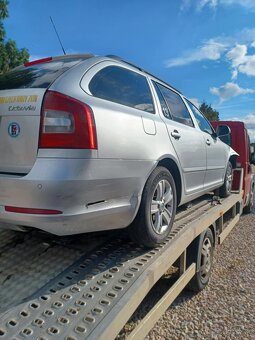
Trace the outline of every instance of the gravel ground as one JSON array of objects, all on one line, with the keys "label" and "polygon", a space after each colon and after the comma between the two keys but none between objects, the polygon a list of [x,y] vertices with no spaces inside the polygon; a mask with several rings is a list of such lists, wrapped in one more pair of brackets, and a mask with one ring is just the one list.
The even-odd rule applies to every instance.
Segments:
[{"label": "gravel ground", "polygon": [[254,259],[255,249],[255,214],[243,215],[240,221],[222,245],[217,247],[214,256],[214,262],[212,276],[209,285],[201,292],[195,295],[187,291],[183,292],[174,303],[161,318],[146,338],[147,339],[238,339],[255,339],[255,263]]}]

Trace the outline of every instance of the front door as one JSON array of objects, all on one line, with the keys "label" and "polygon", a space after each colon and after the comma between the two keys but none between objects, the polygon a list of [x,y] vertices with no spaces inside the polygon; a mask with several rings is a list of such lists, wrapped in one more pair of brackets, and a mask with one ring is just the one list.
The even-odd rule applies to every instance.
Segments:
[{"label": "front door", "polygon": [[207,188],[216,187],[223,183],[225,175],[227,158],[228,148],[215,134],[210,124],[202,114],[192,103],[188,102],[188,104],[193,114],[202,133],[204,141],[206,148],[207,160],[206,173],[204,183],[205,190]]}]

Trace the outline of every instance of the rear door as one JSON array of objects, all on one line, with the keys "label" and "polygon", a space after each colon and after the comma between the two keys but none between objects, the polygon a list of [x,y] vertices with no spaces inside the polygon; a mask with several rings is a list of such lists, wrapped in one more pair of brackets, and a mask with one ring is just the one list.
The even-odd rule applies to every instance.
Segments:
[{"label": "rear door", "polygon": [[153,82],[159,99],[164,117],[163,118],[168,130],[169,137],[173,145],[179,160],[182,169],[186,194],[192,194],[203,190],[204,179],[206,168],[206,150],[205,145],[201,131],[195,128],[193,121],[185,104],[181,97],[178,93],[159,83]]}]

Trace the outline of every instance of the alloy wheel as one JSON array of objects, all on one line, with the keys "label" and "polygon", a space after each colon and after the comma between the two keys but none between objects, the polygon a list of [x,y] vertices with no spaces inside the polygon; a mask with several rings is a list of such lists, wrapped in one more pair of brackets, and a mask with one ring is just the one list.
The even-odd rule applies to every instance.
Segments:
[{"label": "alloy wheel", "polygon": [[201,264],[200,269],[201,279],[204,280],[206,279],[210,272],[212,264],[212,249],[213,249],[211,241],[207,236],[204,240],[201,253]]},{"label": "alloy wheel", "polygon": [[163,234],[168,227],[171,221],[173,213],[173,190],[170,183],[166,179],[162,179],[164,180],[159,181],[157,185],[152,196],[151,209],[151,221],[153,230],[158,234]]}]

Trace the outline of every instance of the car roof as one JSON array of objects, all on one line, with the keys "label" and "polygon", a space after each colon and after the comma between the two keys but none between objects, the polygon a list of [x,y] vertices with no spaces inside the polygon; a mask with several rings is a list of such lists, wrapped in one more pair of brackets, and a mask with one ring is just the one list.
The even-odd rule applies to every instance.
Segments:
[{"label": "car roof", "polygon": [[141,67],[134,64],[133,63],[126,60],[119,56],[113,55],[111,55],[101,56],[90,53],[86,53],[82,54],[73,54],[63,55],[46,58],[41,59],[26,63],[15,68],[16,70],[25,66],[28,66],[37,62],[42,62],[47,59],[49,59],[48,62],[54,61],[58,61],[72,59],[84,59],[84,61],[91,58],[105,58],[120,62],[120,63],[125,64],[146,74],[154,79],[154,80],[159,81],[172,89],[182,95],[182,92],[163,80],[145,70]]}]

